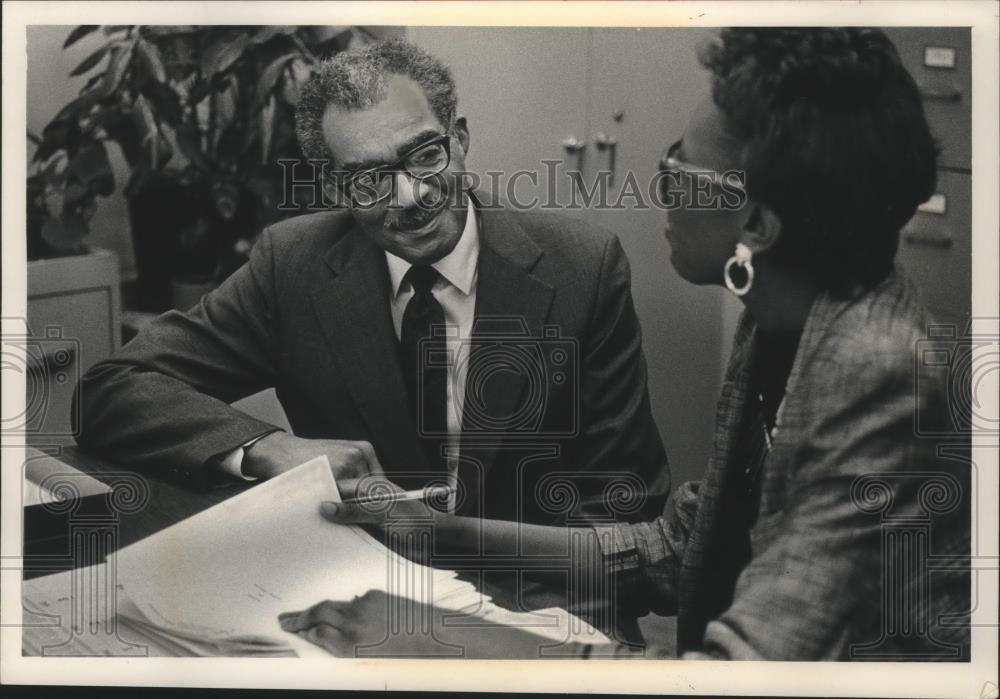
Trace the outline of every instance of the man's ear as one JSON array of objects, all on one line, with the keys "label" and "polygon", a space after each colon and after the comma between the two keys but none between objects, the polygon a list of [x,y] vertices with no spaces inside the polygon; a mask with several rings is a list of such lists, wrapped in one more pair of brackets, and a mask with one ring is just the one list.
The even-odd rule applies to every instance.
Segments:
[{"label": "man's ear", "polygon": [[755,254],[766,251],[776,243],[781,234],[781,223],[777,215],[768,206],[757,203],[750,203],[751,210],[747,219],[744,224],[739,241],[749,247]]},{"label": "man's ear", "polygon": [[470,137],[467,125],[467,119],[463,116],[459,115],[455,120],[453,128],[457,138],[463,149],[463,153],[467,155],[469,151],[470,141]]}]

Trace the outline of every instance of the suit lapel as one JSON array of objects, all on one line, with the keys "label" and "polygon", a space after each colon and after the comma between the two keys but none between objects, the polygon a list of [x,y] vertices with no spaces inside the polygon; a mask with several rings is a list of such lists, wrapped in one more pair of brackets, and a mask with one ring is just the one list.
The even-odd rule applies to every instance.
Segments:
[{"label": "suit lapel", "polygon": [[398,347],[389,306],[389,282],[383,252],[357,231],[348,233],[330,249],[324,259],[334,278],[311,294],[314,312],[349,391],[370,431],[381,461],[397,468],[424,464],[424,457],[406,401],[406,388],[398,356]]},{"label": "suit lapel", "polygon": [[543,252],[509,213],[501,209],[480,208],[481,240],[475,317],[463,415],[463,452],[473,456],[486,470],[493,464],[498,446],[508,437],[502,426],[505,420],[516,413],[526,389],[527,373],[510,369],[497,374],[489,370],[509,352],[490,351],[496,347],[511,348],[517,337],[526,333],[526,343],[541,336],[554,294],[553,288],[531,273]]}]

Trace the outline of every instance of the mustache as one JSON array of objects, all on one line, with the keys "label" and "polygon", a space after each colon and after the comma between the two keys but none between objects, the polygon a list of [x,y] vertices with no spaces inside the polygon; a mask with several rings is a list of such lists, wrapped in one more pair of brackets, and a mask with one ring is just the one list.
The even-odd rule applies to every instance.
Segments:
[{"label": "mustache", "polygon": [[445,208],[439,205],[432,208],[424,207],[414,207],[395,213],[391,213],[387,214],[384,224],[385,228],[390,229],[402,230],[419,228],[429,223]]}]

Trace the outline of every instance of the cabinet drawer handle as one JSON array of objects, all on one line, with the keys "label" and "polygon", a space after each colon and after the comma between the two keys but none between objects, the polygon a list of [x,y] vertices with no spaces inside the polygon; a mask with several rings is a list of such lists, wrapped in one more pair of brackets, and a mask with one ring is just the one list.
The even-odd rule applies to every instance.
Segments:
[{"label": "cabinet drawer handle", "polygon": [[920,230],[903,230],[903,238],[906,243],[912,245],[920,245],[935,248],[950,248],[953,243],[951,236],[947,232]]},{"label": "cabinet drawer handle", "polygon": [[562,140],[561,145],[567,154],[576,156],[576,170],[581,172],[584,152],[586,148],[587,143],[572,135]]},{"label": "cabinet drawer handle", "polygon": [[961,102],[962,94],[960,90],[952,88],[935,89],[931,88],[920,88],[920,94],[923,100],[928,101],[955,103]]}]

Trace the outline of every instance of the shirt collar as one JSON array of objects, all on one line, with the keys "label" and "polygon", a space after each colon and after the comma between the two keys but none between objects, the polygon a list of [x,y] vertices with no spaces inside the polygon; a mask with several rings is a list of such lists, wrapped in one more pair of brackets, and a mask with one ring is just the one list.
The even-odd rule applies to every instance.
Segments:
[{"label": "shirt collar", "polygon": [[[470,196],[467,207],[467,216],[464,229],[459,241],[450,253],[432,265],[444,279],[466,295],[471,293],[475,282],[480,244],[476,213]],[[407,261],[387,251],[385,253],[394,297],[398,295],[404,277],[412,265]]]}]

